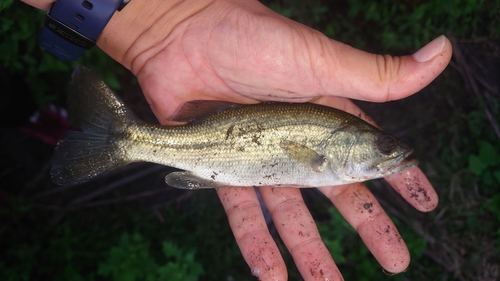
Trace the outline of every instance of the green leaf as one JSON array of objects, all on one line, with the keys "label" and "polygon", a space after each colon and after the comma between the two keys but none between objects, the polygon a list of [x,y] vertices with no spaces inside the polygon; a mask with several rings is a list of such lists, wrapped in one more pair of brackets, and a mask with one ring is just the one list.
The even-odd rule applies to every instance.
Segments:
[{"label": "green leaf", "polygon": [[338,239],[332,240],[327,239],[323,239],[325,244],[327,247],[332,257],[338,265],[346,262],[347,261],[344,255],[343,256],[344,246],[342,241]]},{"label": "green leaf", "polygon": [[498,170],[497,170],[493,172],[493,177],[496,179],[497,183],[500,183],[500,171]]},{"label": "green leaf", "polygon": [[499,155],[496,149],[490,143],[485,141],[481,141],[480,144],[479,157],[481,161],[482,162],[487,166],[491,166],[497,163],[498,161]]},{"label": "green leaf", "polygon": [[484,173],[483,171],[482,177],[481,179],[483,184],[486,186],[491,186],[495,184],[495,182],[491,172],[489,171],[485,171]]},{"label": "green leaf", "polygon": [[14,1],[15,0],[3,0],[1,1],[0,2],[0,11],[1,11],[10,7]]},{"label": "green leaf", "polygon": [[496,194],[498,195],[495,195],[491,198],[489,203],[487,207],[491,213],[493,213],[497,218],[500,222],[500,194]]},{"label": "green leaf", "polygon": [[198,280],[199,276],[205,272],[202,267],[199,263],[195,261],[195,255],[194,251],[190,251],[186,253],[173,244],[169,242],[163,242],[163,251],[166,257],[174,260],[159,268],[158,270],[159,276],[159,280],[180,281],[194,281]]},{"label": "green leaf", "polygon": [[417,237],[414,238],[410,240],[407,240],[407,244],[410,252],[411,252],[413,258],[420,258],[423,254],[427,246],[427,241],[423,238],[417,236]]},{"label": "green leaf", "polygon": [[468,163],[469,165],[469,169],[473,174],[477,175],[481,175],[483,171],[487,166],[484,162],[482,162],[480,158],[476,155],[469,155]]},{"label": "green leaf", "polygon": [[156,280],[156,273],[157,264],[151,256],[149,252],[149,243],[142,238],[137,232],[131,236],[125,233],[121,237],[118,246],[112,247],[106,255],[106,260],[99,265],[98,274],[107,277],[111,276],[113,280],[127,281],[144,280]]}]

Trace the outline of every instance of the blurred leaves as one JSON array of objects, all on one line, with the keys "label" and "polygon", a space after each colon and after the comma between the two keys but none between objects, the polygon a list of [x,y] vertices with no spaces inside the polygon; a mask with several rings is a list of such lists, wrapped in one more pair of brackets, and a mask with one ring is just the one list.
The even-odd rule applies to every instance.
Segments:
[{"label": "blurred leaves", "polygon": [[327,36],[348,44],[371,51],[385,52],[390,51],[395,52],[416,50],[441,34],[453,35],[460,38],[476,38],[486,36],[493,38],[500,38],[500,20],[498,13],[500,6],[500,2],[483,0],[478,1],[462,0],[399,1],[384,0],[380,1],[353,0],[349,1],[336,1],[332,4],[326,1],[315,0],[311,1],[264,1],[274,10],[281,14],[324,32]]},{"label": "blurred leaves", "polygon": [[479,30],[478,26],[486,19],[491,12],[485,10],[484,1],[453,0],[417,2],[401,1],[396,3],[387,0],[376,2],[370,2],[359,0],[350,2],[351,7],[350,11],[351,15],[355,17],[363,14],[365,20],[364,24],[370,24],[371,28],[381,34],[381,42],[385,48],[398,50],[413,49],[417,49],[441,34],[452,34],[457,37],[475,38],[479,36],[490,36],[483,30]]},{"label": "blurred leaves", "polygon": [[[99,73],[109,86],[116,90],[120,87],[118,76],[123,73],[123,68],[106,54],[96,47],[86,52],[82,58],[76,61],[66,61],[59,58],[42,49],[37,40],[40,31],[42,27],[42,23],[45,12],[37,10],[22,2],[9,0],[0,3],[0,65],[11,74],[24,77],[25,84],[29,86],[32,97],[40,108],[45,108],[48,104],[65,95],[66,87],[73,68],[78,64],[86,65]],[[16,86],[12,86],[10,90],[15,91]]]},{"label": "blurred leaves", "polygon": [[473,174],[477,175],[481,175],[487,168],[495,165],[500,162],[500,156],[498,152],[489,142],[485,141],[479,141],[479,154],[473,154],[469,155],[469,168]]},{"label": "blurred leaves", "polygon": [[2,10],[6,9],[11,6],[14,1],[15,0],[4,0],[0,2],[0,12],[2,12]]},{"label": "blurred leaves", "polygon": [[150,245],[140,234],[136,233],[130,235],[126,233],[121,236],[117,246],[112,247],[106,255],[107,257],[99,266],[98,273],[103,276],[112,276],[112,280],[123,281],[133,281],[137,280],[154,281],[158,281],[162,280],[169,281],[193,281],[198,280],[199,276],[204,272],[200,264],[197,263],[194,258],[194,251],[185,252],[168,242],[163,242],[163,253],[167,261],[162,266],[154,259]]},{"label": "blurred leaves", "polygon": [[500,221],[500,194],[495,194],[490,200],[488,207],[490,211],[494,214],[499,221]]}]

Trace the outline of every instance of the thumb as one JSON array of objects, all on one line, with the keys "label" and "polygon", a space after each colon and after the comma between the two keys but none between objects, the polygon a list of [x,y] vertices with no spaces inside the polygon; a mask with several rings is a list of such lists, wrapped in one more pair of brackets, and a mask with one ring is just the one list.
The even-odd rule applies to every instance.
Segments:
[{"label": "thumb", "polygon": [[[329,72],[329,77],[336,77],[331,80],[331,85],[325,85],[325,89],[330,89],[346,97],[363,100],[381,102],[404,98],[417,92],[429,84],[443,71],[450,61],[452,53],[452,46],[450,42],[445,36],[441,35],[416,52],[412,55],[397,57],[386,55],[371,54],[334,41],[336,56],[335,62]],[[342,67],[335,67],[337,65]]]},{"label": "thumb", "polygon": [[[452,49],[450,41],[444,35],[437,38],[412,55],[397,57],[369,53],[328,38],[322,34],[290,20],[268,16],[265,20],[253,21],[256,25],[244,30],[245,37],[253,40],[241,40],[240,33],[230,36],[227,29],[215,28],[210,37],[207,59],[212,64],[214,72],[234,91],[248,97],[260,100],[270,100],[304,102],[319,96],[336,96],[378,102],[401,99],[417,92],[434,80],[445,68],[451,59]],[[264,29],[259,24],[266,25]]]}]

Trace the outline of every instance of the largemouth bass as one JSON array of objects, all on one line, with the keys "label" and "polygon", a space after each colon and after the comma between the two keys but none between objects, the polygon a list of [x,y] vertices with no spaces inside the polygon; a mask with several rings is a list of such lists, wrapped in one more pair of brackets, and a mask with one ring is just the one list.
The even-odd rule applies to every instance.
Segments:
[{"label": "largemouth bass", "polygon": [[[408,157],[414,150],[407,145],[355,116],[333,108],[309,103],[264,103],[253,105],[229,105],[223,110],[184,126],[163,126],[147,124],[139,120],[96,74],[83,67],[77,67],[70,83],[68,104],[70,125],[80,128],[80,131],[68,131],[56,148],[51,174],[56,184],[74,184],[81,183],[133,162],[144,161],[175,167],[186,171],[169,173],[166,177],[166,184],[177,188],[192,189],[226,186],[275,186],[314,187],[331,186],[384,177],[418,165],[417,159]],[[186,116],[192,116],[194,111],[211,101],[203,101],[185,106]]]}]

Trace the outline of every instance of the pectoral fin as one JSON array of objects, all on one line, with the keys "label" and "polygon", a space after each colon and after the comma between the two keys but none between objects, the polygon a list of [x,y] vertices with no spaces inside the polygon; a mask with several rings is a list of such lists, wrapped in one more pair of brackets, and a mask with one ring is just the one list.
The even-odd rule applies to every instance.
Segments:
[{"label": "pectoral fin", "polygon": [[315,151],[304,145],[295,142],[289,141],[283,141],[279,144],[284,150],[288,156],[297,161],[309,167],[313,170],[317,172],[323,172],[326,168],[328,161],[324,156],[320,155]]},{"label": "pectoral fin", "polygon": [[170,186],[181,189],[200,189],[215,188],[221,186],[220,184],[214,181],[201,178],[195,175],[190,172],[184,171],[186,172],[173,172],[167,175],[165,178],[166,183]]}]

